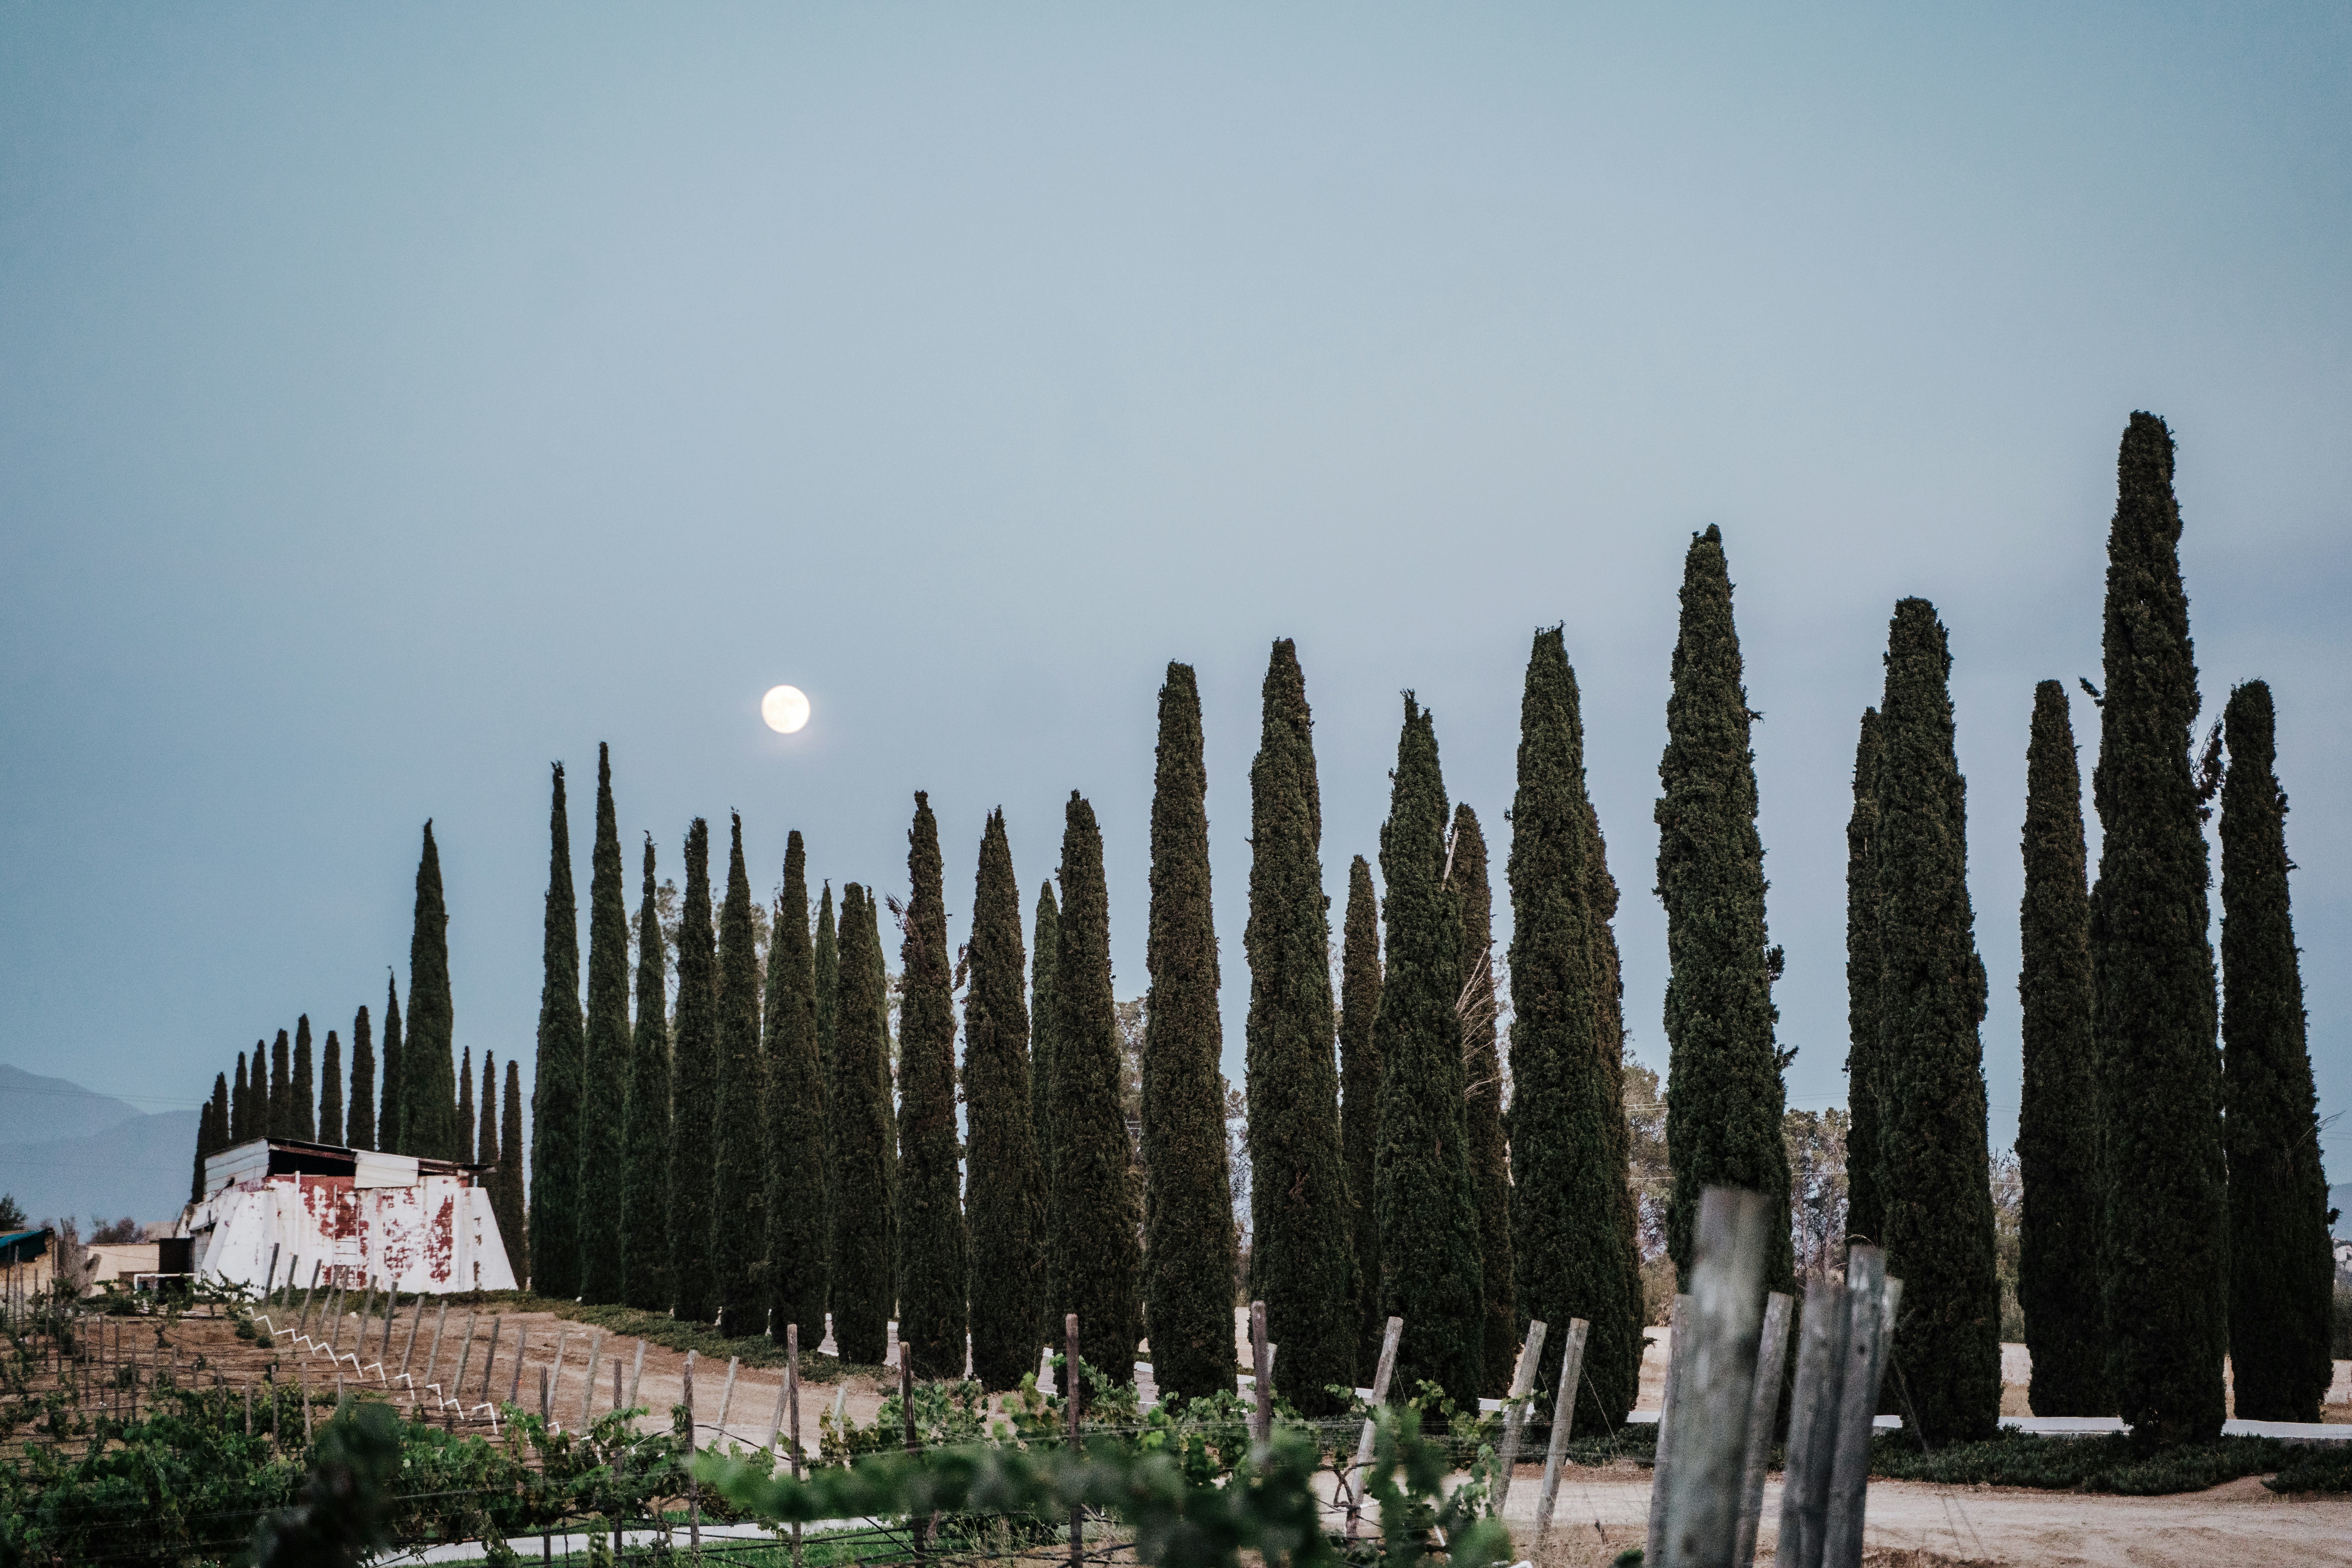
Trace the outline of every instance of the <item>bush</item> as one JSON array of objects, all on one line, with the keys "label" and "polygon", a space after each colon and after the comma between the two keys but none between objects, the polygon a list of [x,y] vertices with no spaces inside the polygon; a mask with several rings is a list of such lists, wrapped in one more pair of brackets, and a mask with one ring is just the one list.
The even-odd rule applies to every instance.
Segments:
[{"label": "bush", "polygon": [[1979,1484],[2135,1495],[2160,1495],[2204,1489],[2232,1479],[2280,1470],[2297,1452],[2274,1439],[2229,1436],[2149,1452],[2139,1449],[2126,1435],[2084,1437],[2043,1436],[2010,1430],[1993,1440],[1949,1445],[1930,1452],[1921,1452],[1916,1437],[1907,1433],[1885,1433],[1874,1440],[1872,1473],[1875,1478],[1968,1485]]},{"label": "bush", "polygon": [[2264,1485],[2275,1492],[2319,1492],[2340,1493],[2352,1491],[2352,1444],[2331,1444],[2324,1447],[2314,1445],[2295,1448],[2288,1464],[2275,1476],[2265,1480]]}]

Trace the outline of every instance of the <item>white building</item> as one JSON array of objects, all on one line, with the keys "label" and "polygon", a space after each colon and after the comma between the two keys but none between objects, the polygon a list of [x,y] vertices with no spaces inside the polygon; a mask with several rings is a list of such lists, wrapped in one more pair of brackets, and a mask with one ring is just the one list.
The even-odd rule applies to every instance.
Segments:
[{"label": "white building", "polygon": [[277,1285],[334,1282],[350,1287],[390,1284],[404,1293],[436,1293],[517,1288],[484,1179],[488,1167],[278,1139],[246,1142],[206,1159],[205,1197],[184,1211],[179,1233],[194,1239],[194,1269],[201,1278],[263,1289],[274,1271]]}]

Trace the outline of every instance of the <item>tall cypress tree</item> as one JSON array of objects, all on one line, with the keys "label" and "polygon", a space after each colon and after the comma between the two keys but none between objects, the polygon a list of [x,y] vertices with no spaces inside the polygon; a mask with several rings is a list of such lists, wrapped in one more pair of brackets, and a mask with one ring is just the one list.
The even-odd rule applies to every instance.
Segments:
[{"label": "tall cypress tree", "polygon": [[318,1138],[316,1111],[313,1043],[307,1014],[299,1016],[293,1057],[294,1073],[288,1093],[288,1108],[290,1117],[290,1136],[314,1142]]},{"label": "tall cypress tree", "polygon": [[[814,952],[815,1027],[821,1095],[829,1096],[833,1081],[839,983],[839,950],[834,898],[828,879],[822,884]],[[831,1261],[834,1256],[833,1228],[839,1208],[837,1150],[830,1098],[824,1100],[826,1110],[823,1139],[824,1185],[824,1249],[828,1310],[831,1298]]]},{"label": "tall cypress tree", "polygon": [[[1511,1131],[1513,1259],[1521,1313],[1551,1323],[1589,1321],[1582,1393],[1607,1424],[1620,1424],[1638,1394],[1643,1308],[1623,1114],[1614,943],[1608,930],[1615,898],[1585,784],[1580,702],[1559,626],[1536,632],[1524,686],[1508,878],[1514,914],[1510,970],[1513,1005]],[[1555,1383],[1557,1370],[1538,1368],[1538,1386]]]},{"label": "tall cypress tree", "polygon": [[1110,973],[1108,902],[1099,829],[1091,805],[1075,790],[1067,805],[1059,879],[1063,888],[1055,984],[1054,1112],[1057,1120],[1053,1209],[1048,1216],[1048,1262],[1053,1312],[1078,1314],[1086,1358],[1118,1382],[1129,1381],[1136,1345],[1141,1337],[1138,1224],[1129,1192],[1129,1149],[1120,1099],[1121,1059]]},{"label": "tall cypress tree", "polygon": [[362,1004],[354,1015],[350,1092],[345,1135],[348,1144],[356,1149],[376,1150],[380,1147],[376,1139],[375,1098],[375,1061],[369,1009]]},{"label": "tall cypress tree", "polygon": [[[1059,949],[1059,909],[1051,879],[1042,883],[1034,909],[1031,950],[1032,1110],[1039,1163],[1041,1212],[1051,1212],[1055,1170],[1054,1139],[1056,1122],[1053,1111],[1054,973]],[[1047,1343],[1054,1339],[1049,1287],[1040,1284],[1040,1321]],[[1041,1230],[1041,1248],[1045,1243]]]},{"label": "tall cypress tree", "polygon": [[1218,1006],[1219,966],[1212,901],[1201,710],[1195,675],[1191,666],[1171,662],[1160,695],[1156,782],[1151,820],[1151,881],[1147,959],[1150,985],[1143,1066],[1141,1142],[1147,1176],[1144,1296],[1157,1384],[1191,1398],[1219,1393],[1232,1385],[1234,1355],[1232,1302],[1236,1252],[1221,1078],[1222,1030]]},{"label": "tall cypress tree", "polygon": [[2093,795],[2104,826],[2099,876],[2092,896],[2093,1037],[2100,1077],[2105,1202],[2102,1268],[2110,1385],[2121,1416],[2141,1442],[2206,1441],[2218,1434],[2225,1415],[2221,1363],[2228,1348],[2229,1237],[2213,957],[2207,934],[2209,867],[2189,737],[2200,703],[2178,554],[2181,521],[2172,490],[2173,443],[2163,420],[2135,412],[2118,450],[2118,503],[2111,528],[2103,643],[2105,683]]},{"label": "tall cypress tree", "polygon": [[1460,894],[1464,984],[1459,997],[1470,1168],[1478,1224],[1484,1286],[1483,1396],[1498,1398],[1507,1395],[1519,1344],[1519,1322],[1512,1274],[1511,1178],[1502,1103],[1502,1072],[1496,1032],[1496,994],[1492,973],[1492,896],[1486,845],[1475,811],[1465,803],[1456,805],[1452,828],[1453,883]]},{"label": "tall cypress tree", "polygon": [[769,1293],[757,1267],[764,1246],[767,1173],[766,1063],[761,1038],[760,977],[751,900],[742,848],[740,814],[733,814],[727,889],[719,921],[718,1119],[714,1200],[708,1242],[718,1274],[720,1333],[730,1338],[765,1331]]},{"label": "tall cypress tree", "polygon": [[[1687,552],[1667,717],[1668,741],[1660,763],[1658,890],[1665,908],[1671,972],[1664,1012],[1669,1047],[1667,1132],[1673,1183],[1667,1219],[1668,1251],[1687,1280],[1698,1201],[1705,1187],[1718,1184],[1760,1192],[1785,1216],[1790,1184],[1782,1131],[1785,1092],[1774,1036],[1777,1011],[1770,995],[1780,953],[1767,951],[1762,851],[1756,826],[1757,795],[1741,659],[1720,530],[1711,524]],[[1788,1226],[1775,1224],[1766,1288],[1792,1289],[1793,1255]]]},{"label": "tall cypress tree", "polygon": [[897,1102],[903,1087],[896,1076],[896,1049],[890,1035],[887,1000],[890,988],[880,932],[880,920],[885,902],[869,887],[865,906],[866,917],[875,929],[874,940],[866,951],[866,983],[875,999],[876,1016],[882,1020],[879,1047],[874,1057],[877,1078],[875,1092],[883,1117],[885,1160],[882,1217],[885,1258],[888,1259],[890,1297],[895,1308],[900,1293],[895,1271],[898,1256],[898,1193],[903,1151],[899,1130]]},{"label": "tall cypress tree", "polygon": [[381,1104],[377,1131],[380,1148],[386,1152],[410,1153],[401,1115],[404,1100],[404,1076],[402,1068],[403,1047],[403,1023],[398,1000],[395,975],[388,974],[383,1041]]},{"label": "tall cypress tree", "polygon": [[288,1031],[280,1029],[271,1048],[271,1068],[266,1102],[268,1108],[268,1130],[271,1136],[283,1139],[296,1136],[297,1124],[292,1110],[292,1087],[289,1044]]},{"label": "tall cypress tree", "polygon": [[2319,1154],[2316,1101],[2290,902],[2284,827],[2286,798],[2275,777],[2274,716],[2270,688],[2258,679],[2234,689],[2224,711],[2229,763],[2221,795],[2223,1036],[2231,1250],[2230,1329],[2235,1412],[2241,1419],[2315,1422],[2332,1376],[2328,1334],[2334,1291],[2328,1190]]},{"label": "tall cypress tree", "polygon": [[580,1110],[584,1029],[582,1009],[577,907],[570,853],[564,768],[552,763],[550,872],[543,910],[543,976],[534,1075],[529,1228],[532,1242],[535,1289],[539,1294],[561,1300],[581,1295]]},{"label": "tall cypress tree", "polygon": [[342,1104],[342,1066],[340,1042],[336,1032],[330,1028],[324,1043],[320,1077],[317,1136],[321,1142],[336,1145],[344,1144]]},{"label": "tall cypress tree", "polygon": [[237,1058],[233,1086],[230,1138],[232,1143],[241,1143],[252,1137],[250,1105],[247,1088],[247,1059],[244,1052],[239,1052]]},{"label": "tall cypress tree", "polygon": [[1374,1199],[1374,1154],[1377,1138],[1379,1086],[1382,1076],[1374,1037],[1381,993],[1380,941],[1377,900],[1369,863],[1359,855],[1352,859],[1343,922],[1341,993],[1339,1028],[1341,1092],[1340,1128],[1355,1270],[1355,1293],[1360,1327],[1356,1359],[1359,1369],[1375,1363],[1385,1326],[1378,1311],[1379,1233]]},{"label": "tall cypress tree", "polygon": [[644,1310],[665,1311],[671,1305],[668,1240],[672,1063],[667,1024],[667,963],[666,941],[658,918],[655,846],[648,833],[644,846],[642,895],[637,919],[638,957],[631,1081],[625,1107],[623,1204],[617,1215],[623,1268],[623,1300]]},{"label": "tall cypress tree", "polygon": [[229,1085],[226,1075],[216,1073],[210,1106],[213,1118],[212,1143],[207,1153],[218,1152],[229,1146],[230,1110]]},{"label": "tall cypress tree", "polygon": [[829,1268],[825,1109],[815,1010],[814,959],[809,934],[805,850],[801,833],[789,833],[780,896],[772,930],[765,993],[768,1083],[765,1101],[768,1124],[766,1236],[772,1338],[781,1345],[793,1324],[805,1325],[814,1341],[821,1339]]},{"label": "tall cypress tree", "polygon": [[478,1125],[475,1113],[470,1047],[461,1052],[457,1077],[457,1136],[461,1160],[474,1160],[477,1145]]},{"label": "tall cypress tree", "polygon": [[676,1037],[672,1053],[671,1123],[687,1135],[672,1139],[669,1172],[669,1270],[675,1317],[689,1323],[710,1324],[719,1310],[720,1284],[709,1245],[716,1205],[714,1152],[710,1139],[719,1123],[719,975],[709,878],[709,830],[706,819],[697,817],[690,826],[686,845],[687,879],[678,941]]},{"label": "tall cypress tree", "polygon": [[530,1278],[530,1267],[526,1213],[520,1063],[511,1057],[507,1064],[499,1141],[500,1155],[499,1173],[493,1188],[493,1205],[510,1267],[519,1284]]},{"label": "tall cypress tree", "polygon": [[403,1152],[420,1157],[453,1161],[464,1158],[456,1133],[454,1011],[449,973],[446,914],[437,850],[429,819],[425,825],[416,883],[415,909],[410,956],[411,987],[401,1058]]},{"label": "tall cypress tree", "polygon": [[1965,783],[1957,764],[1946,631],[1927,600],[1900,600],[1890,626],[1876,795],[1880,916],[1880,1077],[1885,1087],[1882,1145],[1888,1272],[1906,1282],[1895,1352],[1903,1362],[1906,1416],[1930,1442],[1989,1439],[1999,1426],[2000,1387],[2000,1310],[1979,1025],[1985,1015],[1987,981],[1973,939],[1973,913],[1966,881]]},{"label": "tall cypress tree", "polygon": [[207,1101],[200,1107],[199,1121],[194,1147],[189,1203],[200,1202],[204,1194],[205,1164],[211,1152],[214,1137],[214,1113],[211,1102]]},{"label": "tall cypress tree", "polygon": [[968,1135],[967,1215],[971,1239],[970,1307],[973,1373],[986,1389],[1013,1389],[1034,1365],[1043,1291],[1042,1184],[1034,1133],[1022,910],[1002,809],[991,812],[982,840],[973,900],[964,1019],[964,1083]]},{"label": "tall cypress tree", "polygon": [[1252,851],[1244,952],[1251,973],[1246,1024],[1247,1138],[1252,1166],[1252,1293],[1265,1301],[1269,1336],[1285,1348],[1279,1385],[1308,1415],[1334,1414],[1330,1385],[1353,1386],[1357,1373],[1356,1262],[1346,1224],[1350,1198],[1342,1158],[1328,947],[1328,900],[1321,881],[1319,784],[1312,740],[1312,717],[1293,640],[1276,640],[1262,687],[1261,743],[1251,769]]},{"label": "tall cypress tree", "polygon": [[1849,1124],[1847,1140],[1848,1235],[1874,1245],[1884,1245],[1885,1211],[1884,1185],[1878,996],[1880,967],[1879,888],[1876,836],[1878,818],[1876,784],[1881,748],[1878,709],[1864,710],[1855,755],[1853,805],[1847,826],[1847,946]]},{"label": "tall cypress tree", "polygon": [[902,925],[901,960],[899,1169],[897,1267],[902,1346],[918,1375],[935,1378],[961,1376],[968,1321],[966,1239],[961,1194],[955,1104],[953,960],[949,949],[943,898],[943,867],[934,815],[924,792],[917,792],[908,860],[910,897]]},{"label": "tall cypress tree", "polygon": [[475,1161],[485,1167],[498,1167],[501,1163],[501,1146],[497,1118],[497,1084],[493,1054],[486,1050],[480,1079],[478,1136]]},{"label": "tall cypress tree", "polygon": [[[2021,907],[2022,1087],[2016,1146],[2023,1188],[2018,1292],[2032,1363],[2029,1403],[2036,1415],[2101,1415],[2115,1409],[2106,1381],[2098,1268],[2098,1141],[2095,1064],[2092,1053],[2092,990],[2086,862],[2079,770],[2065,689],[2054,679],[2037,685],[2028,752],[2027,804],[2022,839],[2024,889]],[[1858,1114],[1848,1132],[1851,1149],[1863,1134]]]},{"label": "tall cypress tree", "polygon": [[1405,1388],[1431,1380],[1465,1405],[1484,1387],[1483,1272],[1475,1196],[1470,1164],[1458,1003],[1462,989],[1460,890],[1447,872],[1447,808],[1432,718],[1408,692],[1388,819],[1381,829],[1381,867],[1387,891],[1386,961],[1376,1034],[1383,1067],[1374,1189],[1381,1230],[1382,1310],[1410,1325],[1394,1373]]},{"label": "tall cypress tree", "polygon": [[866,1365],[881,1363],[896,1293],[887,1218],[893,1153],[882,1087],[887,1081],[887,997],[872,982],[878,964],[878,933],[869,898],[859,883],[845,884],[841,912],[835,1070],[826,1100],[834,1126],[838,1205],[834,1219],[831,1299],[835,1338],[842,1361]]},{"label": "tall cypress tree", "polygon": [[625,1104],[632,1071],[632,1037],[629,1016],[629,922],[607,745],[600,742],[594,838],[593,847],[587,989],[577,1136],[579,1150],[579,1258],[577,1285],[583,1302],[617,1303],[623,1300],[623,1258],[605,1221],[625,1203]]}]

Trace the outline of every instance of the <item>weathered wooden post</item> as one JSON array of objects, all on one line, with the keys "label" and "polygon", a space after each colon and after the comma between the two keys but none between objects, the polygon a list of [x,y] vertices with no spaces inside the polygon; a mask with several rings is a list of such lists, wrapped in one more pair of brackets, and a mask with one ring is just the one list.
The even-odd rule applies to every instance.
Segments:
[{"label": "weathered wooden post", "polygon": [[1770,1451],[1777,1428],[1793,1298],[1775,1291],[1767,1295],[1763,1327],[1758,1348],[1753,1398],[1748,1414],[1738,1517],[1733,1553],[1734,1568],[1751,1568],[1758,1539],[1762,1500]]},{"label": "weathered wooden post", "polygon": [[[595,1377],[599,1363],[604,1330],[599,1329],[592,1331],[581,1410],[580,1428],[583,1433],[591,1428]],[[730,1362],[730,1389],[731,1393],[732,1365]],[[725,1418],[723,1404],[721,1419],[722,1426]]]},{"label": "weathered wooden post", "polygon": [[528,1353],[528,1326],[520,1326],[518,1336],[518,1342],[513,1356],[514,1364],[507,1405],[520,1408],[520,1390]]},{"label": "weathered wooden post", "polygon": [[[437,1363],[438,1350],[443,1335],[450,1302],[448,1297],[444,1296],[437,1314],[423,1384],[432,1385]],[[412,1384],[412,1403],[414,1407],[418,1384]]]},{"label": "weathered wooden post", "polygon": [[[571,1331],[570,1323],[566,1323],[560,1331],[550,1372],[554,1390],[560,1392],[561,1373]],[[553,1411],[551,1397],[549,1409],[544,1413],[551,1425]]]},{"label": "weathered wooden post", "polygon": [[491,1388],[502,1323],[502,1314],[493,1316],[492,1327],[486,1352],[485,1368],[481,1386],[481,1403],[486,1405],[491,1404]]},{"label": "weathered wooden post", "polygon": [[1809,1281],[1799,1338],[1797,1363],[1784,1464],[1784,1477],[1775,1561],[1779,1568],[1820,1568],[1832,1455],[1834,1449],[1839,1388],[1849,1318],[1843,1284],[1824,1276]]},{"label": "weathered wooden post", "polygon": [[[1346,1534],[1350,1541],[1358,1538],[1376,1433],[1375,1420],[1369,1414],[1362,1426],[1351,1474],[1353,1479],[1348,1502]],[[1381,1349],[1371,1389],[1370,1405],[1373,1412],[1384,1405],[1400,1343],[1403,1319],[1393,1316],[1387,1319]]]},{"label": "weathered wooden post", "polygon": [[424,1315],[424,1298],[421,1293],[417,1298],[412,1317],[409,1331],[404,1342],[404,1349],[400,1375],[404,1381],[409,1381],[414,1404],[415,1384],[409,1378],[414,1352]]},{"label": "weathered wooden post", "polygon": [[[784,1386],[784,1397],[789,1415],[790,1466],[794,1480],[802,1479],[801,1431],[799,1375],[799,1339],[797,1323],[787,1326],[787,1363]],[[793,1568],[802,1568],[802,1526],[796,1520],[792,1528],[792,1556]],[[771,1447],[774,1437],[771,1432]]]},{"label": "weathered wooden post", "polygon": [[1678,1384],[1685,1367],[1685,1344],[1690,1297],[1677,1293],[1671,1307],[1668,1338],[1668,1360],[1662,1392],[1654,1453],[1647,1539],[1651,1568],[1663,1551],[1669,1460],[1669,1442]]},{"label": "weathered wooden post", "polygon": [[646,1346],[646,1342],[641,1338],[637,1342],[627,1392],[627,1407],[632,1408],[637,1407]]},{"label": "weathered wooden post", "polygon": [[722,1445],[728,1438],[727,1426],[731,1407],[731,1401],[740,1365],[740,1356],[730,1356],[727,1374],[722,1386],[722,1396],[717,1422],[718,1441]]},{"label": "weathered wooden post", "polygon": [[478,1317],[478,1308],[469,1309],[459,1362],[448,1389],[442,1396],[446,1405],[453,1401],[462,1407],[462,1394]]},{"label": "weathered wooden post", "polygon": [[1536,1543],[1539,1552],[1549,1533],[1570,1435],[1590,1325],[1586,1319],[1570,1320],[1558,1384],[1536,1523]]},{"label": "weathered wooden post", "polygon": [[1667,1434],[1665,1530],[1652,1543],[1664,1568],[1729,1568],[1737,1535],[1748,1416],[1753,1401],[1764,1270],[1774,1221],[1770,1202],[1759,1193],[1711,1186],[1703,1194],[1696,1229],[1684,1373],[1676,1380],[1676,1420]]},{"label": "weathered wooden post", "polygon": [[1887,1355],[1900,1283],[1886,1278],[1885,1251],[1879,1247],[1857,1247],[1850,1249],[1846,1291],[1848,1321],[1838,1395],[1835,1442],[1831,1465],[1823,1530],[1822,1568],[1858,1568],[1862,1556],[1870,1453],[1880,1379]]},{"label": "weathered wooden post", "polygon": [[1528,1400],[1538,1371],[1538,1360],[1547,1332],[1547,1324],[1539,1320],[1530,1320],[1518,1363],[1510,1388],[1499,1457],[1500,1473],[1496,1491],[1495,1513],[1501,1517],[1512,1483]]},{"label": "weathered wooden post", "polygon": [[[1068,1438],[1074,1458],[1082,1452],[1081,1435],[1083,1381],[1079,1373],[1080,1336],[1077,1314],[1066,1313],[1067,1389],[1065,1397],[1067,1418]],[[1070,1514],[1069,1568],[1083,1568],[1083,1519],[1081,1508],[1074,1502]]]},{"label": "weathered wooden post", "polygon": [[314,1259],[314,1265],[310,1282],[305,1291],[298,1321],[297,1334],[307,1335],[312,1295],[316,1292],[320,1276],[323,1268],[323,1259]]}]

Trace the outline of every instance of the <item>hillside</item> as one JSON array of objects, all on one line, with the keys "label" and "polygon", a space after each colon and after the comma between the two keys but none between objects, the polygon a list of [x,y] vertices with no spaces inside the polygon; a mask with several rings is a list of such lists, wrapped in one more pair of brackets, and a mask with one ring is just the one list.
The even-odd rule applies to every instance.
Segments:
[{"label": "hillside", "polygon": [[11,1194],[35,1223],[69,1215],[81,1222],[86,1234],[92,1215],[110,1219],[127,1215],[146,1222],[174,1217],[186,1199],[199,1111],[192,1109],[152,1114],[67,1080],[0,1065],[0,1190]]}]

